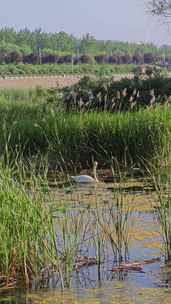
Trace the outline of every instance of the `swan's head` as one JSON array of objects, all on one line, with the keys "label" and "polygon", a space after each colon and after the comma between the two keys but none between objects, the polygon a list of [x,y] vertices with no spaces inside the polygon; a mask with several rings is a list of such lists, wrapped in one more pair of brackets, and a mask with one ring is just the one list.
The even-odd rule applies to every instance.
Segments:
[{"label": "swan's head", "polygon": [[97,168],[98,164],[98,162],[96,161],[94,161],[93,166],[95,168]]}]

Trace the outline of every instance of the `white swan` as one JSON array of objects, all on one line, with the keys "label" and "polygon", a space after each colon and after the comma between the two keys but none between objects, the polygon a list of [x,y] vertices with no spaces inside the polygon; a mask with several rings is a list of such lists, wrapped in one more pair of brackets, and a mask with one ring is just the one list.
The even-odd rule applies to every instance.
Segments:
[{"label": "white swan", "polygon": [[72,176],[70,177],[77,183],[93,183],[98,182],[97,173],[97,167],[98,163],[95,161],[93,164],[93,174],[94,178],[88,175],[84,175]]}]

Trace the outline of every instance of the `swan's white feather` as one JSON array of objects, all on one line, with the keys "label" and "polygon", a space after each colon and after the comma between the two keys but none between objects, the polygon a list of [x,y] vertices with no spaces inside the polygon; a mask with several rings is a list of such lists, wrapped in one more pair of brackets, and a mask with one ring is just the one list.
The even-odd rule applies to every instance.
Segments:
[{"label": "swan's white feather", "polygon": [[96,182],[95,179],[88,175],[80,175],[76,176],[71,176],[72,179],[77,183],[91,183]]}]

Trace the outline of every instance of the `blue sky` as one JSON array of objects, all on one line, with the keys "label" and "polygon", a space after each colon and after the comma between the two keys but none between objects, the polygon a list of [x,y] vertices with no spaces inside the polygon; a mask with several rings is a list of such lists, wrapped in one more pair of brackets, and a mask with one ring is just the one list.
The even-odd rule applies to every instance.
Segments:
[{"label": "blue sky", "polygon": [[142,41],[147,42],[152,42],[159,45],[162,44],[171,44],[171,31],[168,25],[155,17],[152,17],[148,12],[146,5],[145,6],[147,0],[6,0],[2,0],[0,12],[0,27],[14,27],[17,29],[27,27],[31,29],[40,28],[46,31],[53,32],[62,30],[80,37],[87,32],[92,34],[98,39],[106,39],[126,41],[134,41],[138,42]]}]

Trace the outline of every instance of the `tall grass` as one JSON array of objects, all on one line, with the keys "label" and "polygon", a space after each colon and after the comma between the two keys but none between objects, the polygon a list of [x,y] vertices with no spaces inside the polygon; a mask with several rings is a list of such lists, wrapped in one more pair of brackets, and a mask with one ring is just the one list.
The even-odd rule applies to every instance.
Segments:
[{"label": "tall grass", "polygon": [[159,108],[152,111],[145,110],[137,113],[112,114],[106,113],[92,113],[81,115],[60,115],[59,117],[49,118],[47,135],[51,148],[54,159],[59,159],[60,153],[67,162],[82,163],[91,162],[92,158],[96,159],[101,163],[109,162],[113,156],[120,162],[126,161],[129,163],[140,163],[141,159],[148,159],[152,160],[161,150],[166,143],[169,143],[170,138],[169,136],[171,128],[170,109]]},{"label": "tall grass", "polygon": [[[96,214],[97,226],[98,230],[97,237],[98,244],[97,251],[99,253],[98,258],[101,262],[101,254],[100,250],[107,240],[110,245],[113,253],[114,261],[115,265],[120,265],[123,261],[127,261],[128,257],[129,241],[129,229],[131,213],[131,209],[126,206],[123,195],[119,191],[116,191],[112,202],[107,202],[102,210],[98,205],[95,212]],[[99,229],[101,233],[101,235],[99,239]]]},{"label": "tall grass", "polygon": [[63,276],[64,283],[67,288],[71,287],[71,281],[75,265],[76,258],[80,251],[81,244],[85,243],[85,237],[88,231],[90,219],[87,217],[87,213],[86,209],[79,209],[73,212],[72,208],[68,208],[68,210],[63,208],[62,212],[57,212],[57,242],[59,251],[59,255],[62,262]]},{"label": "tall grass", "polygon": [[159,158],[155,165],[149,164],[148,171],[153,182],[153,185],[155,189],[156,193],[156,203],[154,207],[155,208],[154,210],[161,229],[161,235],[163,239],[163,252],[165,259],[165,261],[171,261],[171,174],[170,159],[170,154],[168,155],[169,157],[165,160]]},{"label": "tall grass", "polygon": [[169,145],[170,141],[171,121],[171,107],[157,107],[151,110],[147,109],[132,113],[101,113],[69,114],[62,112],[55,112],[51,107],[46,110],[40,105],[29,105],[19,102],[14,105],[4,104],[1,107],[0,119],[1,129],[0,137],[1,149],[2,154],[7,141],[9,149],[13,153],[18,146],[26,156],[40,152],[49,154],[49,159],[55,164],[63,162],[66,164],[73,163],[76,165],[80,164],[85,165],[91,162],[93,157],[102,164],[108,163],[112,157],[116,158],[119,162],[127,161],[129,163],[140,163],[141,159],[151,160],[164,149],[165,145]]},{"label": "tall grass", "polygon": [[8,168],[3,168],[1,163],[0,172],[0,272],[4,279],[4,283],[8,284],[11,280],[16,281],[21,281],[22,284],[29,285],[32,279],[40,275],[43,268],[51,265],[51,267],[57,268],[58,262],[56,254],[56,247],[51,213],[49,211],[45,206],[45,202],[41,191],[36,191],[36,187],[33,189],[27,187],[26,184],[19,182],[15,180],[10,169]]}]

